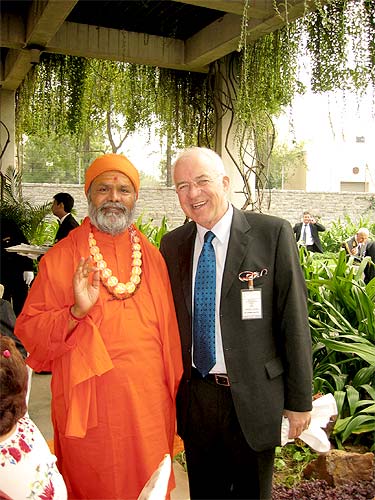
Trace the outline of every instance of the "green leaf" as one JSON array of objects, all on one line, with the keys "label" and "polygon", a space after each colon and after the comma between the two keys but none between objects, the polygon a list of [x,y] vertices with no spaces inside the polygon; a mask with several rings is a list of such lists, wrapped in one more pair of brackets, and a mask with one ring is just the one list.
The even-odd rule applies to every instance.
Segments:
[{"label": "green leaf", "polygon": [[357,415],[351,419],[347,426],[342,434],[342,442],[346,441],[352,433],[358,434],[375,430],[375,417],[370,416],[366,415]]},{"label": "green leaf", "polygon": [[350,410],[350,414],[354,414],[355,406],[359,399],[359,393],[356,389],[351,386],[346,386],[346,394],[349,405]]},{"label": "green leaf", "polygon": [[335,351],[349,353],[353,355],[357,355],[371,365],[375,364],[375,346],[368,345],[364,345],[358,342],[354,342],[349,344],[337,341],[326,339],[322,339],[322,342],[328,347]]}]

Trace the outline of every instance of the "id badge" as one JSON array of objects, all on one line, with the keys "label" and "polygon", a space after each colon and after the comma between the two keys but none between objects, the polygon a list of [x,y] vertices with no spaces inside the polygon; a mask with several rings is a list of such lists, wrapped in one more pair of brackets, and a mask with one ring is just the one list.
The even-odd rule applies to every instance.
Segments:
[{"label": "id badge", "polygon": [[241,289],[241,300],[242,320],[258,319],[262,319],[262,290],[254,288],[252,289]]}]

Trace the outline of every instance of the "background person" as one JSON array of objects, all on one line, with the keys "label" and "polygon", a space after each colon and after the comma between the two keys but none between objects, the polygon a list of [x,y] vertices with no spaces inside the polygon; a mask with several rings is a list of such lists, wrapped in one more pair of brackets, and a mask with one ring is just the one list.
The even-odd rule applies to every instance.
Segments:
[{"label": "background person", "polygon": [[366,254],[367,243],[369,236],[369,231],[366,227],[362,227],[358,229],[356,234],[350,238],[343,242],[342,246],[345,250],[348,255],[354,256],[355,260],[360,261],[363,259]]},{"label": "background person", "polygon": [[366,256],[372,257],[371,258],[371,260],[367,265],[364,271],[364,280],[366,284],[370,282],[375,276],[375,241],[367,241],[366,250]]},{"label": "background person", "polygon": [[[174,182],[181,206],[186,216],[193,220],[164,236],[160,245],[169,271],[180,330],[184,367],[184,372],[177,399],[178,432],[184,440],[191,499],[271,499],[274,447],[280,444],[282,415],[286,414],[290,425],[289,438],[297,437],[309,424],[312,405],[312,371],[311,342],[307,313],[306,287],[291,226],[287,221],[274,217],[235,209],[228,201],[229,180],[220,156],[205,148],[191,148],[181,153],[174,165]],[[201,258],[205,261],[204,255],[212,255],[201,274]],[[254,275],[254,290],[249,289],[247,280]]]},{"label": "background person", "polygon": [[58,500],[67,500],[67,491],[64,481],[56,466],[56,457],[52,455],[44,438],[35,424],[27,415],[26,396],[28,376],[25,363],[13,340],[8,337],[0,335],[0,385],[1,389],[0,408],[0,498],[13,499],[40,498]]},{"label": "background person", "polygon": [[[16,335],[21,339],[29,353],[28,362],[36,371],[51,370],[52,410],[55,448],[59,467],[67,484],[70,499],[135,499],[167,453],[172,456],[175,431],[175,397],[182,370],[180,340],[167,270],[161,254],[132,223],[139,187],[139,174],[129,160],[122,155],[110,154],[97,158],[86,171],[85,192],[87,196],[89,215],[80,226],[47,252],[41,260],[38,274],[22,314],[16,323]],[[170,478],[168,492],[174,485],[174,479]]]},{"label": "background person", "polygon": [[3,298],[11,303],[16,316],[20,314],[28,293],[29,288],[34,278],[33,263],[32,259],[18,254],[14,252],[8,252],[6,248],[24,243],[29,244],[22,231],[14,220],[1,216],[0,225],[1,251],[0,276],[0,283],[4,285],[4,289]]},{"label": "background person", "polygon": [[59,227],[55,237],[55,242],[57,242],[68,235],[71,230],[79,226],[79,224],[76,220],[71,214],[74,204],[74,199],[69,193],[61,192],[56,194],[53,198],[52,209],[53,214],[59,219]]},{"label": "background person", "polygon": [[320,239],[319,232],[325,231],[325,227],[321,224],[317,222],[315,218],[307,211],[303,212],[302,222],[296,224],[293,228],[297,242],[301,245],[306,246],[307,250],[314,252],[323,253],[323,251]]}]

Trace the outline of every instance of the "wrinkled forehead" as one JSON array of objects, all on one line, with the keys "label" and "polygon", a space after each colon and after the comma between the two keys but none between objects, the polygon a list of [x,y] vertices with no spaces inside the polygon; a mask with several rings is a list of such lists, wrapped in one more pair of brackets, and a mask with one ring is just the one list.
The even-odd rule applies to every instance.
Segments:
[{"label": "wrinkled forehead", "polygon": [[358,238],[364,240],[362,239],[367,239],[368,237],[367,233],[365,233],[361,232],[357,234]]},{"label": "wrinkled forehead", "polygon": [[114,170],[112,171],[106,171],[100,174],[93,179],[91,186],[102,184],[111,185],[130,185],[134,188],[133,184],[129,177],[122,172]]},{"label": "wrinkled forehead", "polygon": [[176,162],[173,168],[173,176],[175,183],[185,180],[194,179],[204,177],[213,177],[221,174],[225,176],[225,171],[220,163],[215,161],[210,157],[200,152],[197,153],[181,157]]}]

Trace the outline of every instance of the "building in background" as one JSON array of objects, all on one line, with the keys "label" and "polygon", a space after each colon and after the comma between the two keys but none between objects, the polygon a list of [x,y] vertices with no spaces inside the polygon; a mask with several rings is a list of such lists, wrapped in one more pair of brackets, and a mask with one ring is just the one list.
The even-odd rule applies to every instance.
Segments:
[{"label": "building in background", "polygon": [[305,94],[296,98],[292,110],[279,120],[280,141],[287,141],[293,138],[298,142],[303,141],[305,145],[307,170],[303,165],[285,184],[284,189],[306,190],[308,192],[358,192],[370,193],[375,192],[375,135],[374,96],[370,94],[360,99],[352,95],[334,94]]}]

